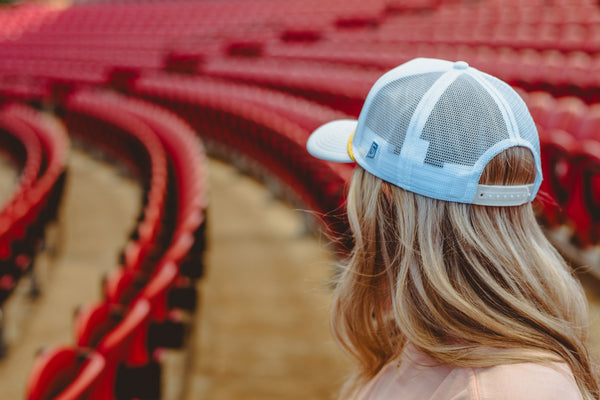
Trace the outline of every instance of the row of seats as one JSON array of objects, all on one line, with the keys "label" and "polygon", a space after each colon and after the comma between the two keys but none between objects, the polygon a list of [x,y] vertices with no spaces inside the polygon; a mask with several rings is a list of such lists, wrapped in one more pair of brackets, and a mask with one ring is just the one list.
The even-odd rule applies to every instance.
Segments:
[{"label": "row of seats", "polygon": [[[342,234],[347,231],[341,207],[344,200],[344,189],[352,170],[351,166],[324,162],[306,156],[305,145],[307,137],[316,127],[329,120],[348,117],[343,113],[307,100],[268,89],[225,82],[197,77],[188,77],[162,73],[147,73],[132,82],[129,91],[133,94],[169,108],[188,121],[197,132],[201,132],[204,141],[225,147],[231,159],[241,155],[252,159],[293,192],[303,206],[315,211],[318,218],[334,231]],[[342,246],[348,246],[346,241]]]},{"label": "row of seats", "polygon": [[[387,18],[374,29],[359,24],[360,28],[346,29],[329,20],[323,27],[303,27],[302,20],[312,24],[315,17],[304,12],[298,13],[289,28],[280,21],[285,12],[268,6],[268,0],[244,3],[233,11],[236,15],[247,11],[246,20],[233,24],[231,18],[224,19],[225,12],[232,6],[225,4],[218,6],[212,3],[134,3],[121,6],[85,5],[73,6],[35,31],[22,35],[17,41],[1,43],[0,54],[4,60],[0,68],[0,74],[15,85],[5,82],[7,92],[23,90],[23,76],[34,76],[57,82],[76,84],[109,85],[111,73],[115,67],[139,70],[166,68],[171,60],[197,60],[229,52],[247,51],[249,40],[256,45],[254,51],[270,56],[349,63],[387,69],[416,56],[446,57],[452,59],[464,59],[514,84],[518,83],[528,90],[551,90],[557,96],[568,94],[580,96],[590,102],[598,101],[600,60],[585,49],[573,45],[565,50],[581,50],[564,54],[556,50],[561,41],[574,41],[562,30],[568,30],[590,42],[600,36],[586,31],[575,23],[558,28],[553,25],[539,25],[540,29],[548,29],[551,35],[541,35],[537,32],[508,25],[486,24],[482,27],[495,35],[495,30],[504,29],[501,42],[496,42],[485,34],[470,29],[480,29],[475,24],[430,23],[445,11],[456,8],[440,3],[435,13],[427,16],[408,14]],[[335,2],[327,7],[319,6],[319,15],[351,19],[353,14],[366,8],[351,2],[340,9]],[[312,3],[307,0],[287,2],[285,8],[304,10],[310,9]],[[303,40],[312,37],[316,42],[314,46],[290,46],[289,38]],[[385,13],[385,4],[367,6],[370,14]],[[276,17],[278,22],[257,24],[263,14]],[[197,32],[180,33],[173,27],[196,26]],[[482,5],[457,8],[478,10]],[[203,16],[191,18],[193,24],[184,23],[196,13]],[[545,41],[546,45],[540,47],[531,41]],[[519,39],[522,31],[531,39]],[[221,24],[208,17],[213,12],[216,21],[226,21]],[[72,32],[74,25],[84,32]],[[138,27],[145,27],[147,31],[137,32]],[[136,24],[129,22],[135,13]],[[543,52],[536,49],[546,48],[554,50]],[[457,38],[455,32],[469,40]],[[170,23],[177,18],[177,24]]]},{"label": "row of seats", "polygon": [[[66,166],[69,141],[65,129],[55,118],[23,105],[12,103],[3,106],[0,110],[0,140],[20,168],[19,180],[16,188],[0,212],[0,306],[10,296],[20,277],[27,273],[33,274],[35,257],[43,245],[45,229],[48,223],[55,220],[66,177]],[[39,289],[35,280],[32,281],[31,295],[36,295]],[[4,348],[4,342],[0,336],[0,347]]]},{"label": "row of seats", "polygon": [[205,240],[205,211],[207,206],[206,161],[203,148],[193,131],[181,120],[165,110],[151,104],[102,90],[90,89],[73,92],[67,96],[59,111],[71,133],[113,155],[119,162],[130,166],[144,188],[144,202],[138,223],[125,248],[121,266],[107,275],[102,284],[103,300],[80,308],[75,319],[75,341],[73,345],[56,346],[39,355],[30,375],[27,391],[27,399],[104,399],[160,398],[162,348],[183,346],[186,329],[181,317],[181,311],[194,311],[197,296],[194,283],[203,273],[203,256]]},{"label": "row of seats", "polygon": [[[507,47],[515,49],[556,50],[567,52],[572,51],[581,51],[593,54],[600,50],[600,41],[597,36],[600,31],[600,14],[597,14],[599,21],[592,25],[582,25],[578,23],[558,25],[545,24],[523,25],[513,21],[505,24],[499,24],[487,21],[478,21],[474,23],[465,22],[465,25],[431,23],[427,18],[415,22],[398,20],[396,24],[389,23],[371,31],[362,32],[359,41],[399,41],[411,43],[444,44],[473,46],[484,45],[492,47]],[[330,40],[340,40],[349,37],[360,36],[355,33],[329,31],[325,36]]]},{"label": "row of seats", "polygon": [[[28,271],[32,271],[30,262],[37,246],[33,245],[39,238],[33,238],[33,234],[28,235],[30,239],[21,238],[18,242],[12,232],[17,230],[18,220],[17,208],[20,202],[25,200],[28,192],[37,180],[39,175],[43,168],[43,156],[40,141],[35,132],[26,123],[3,108],[0,112],[0,137],[1,147],[5,155],[16,169],[19,178],[17,186],[6,200],[0,213],[0,224],[3,228],[0,237],[0,243],[3,243],[0,265],[0,299],[2,303],[8,298],[22,274]],[[5,350],[5,345],[2,337],[0,337],[0,346],[2,355]],[[23,225],[28,229],[24,220]],[[36,221],[31,221],[32,226]],[[31,245],[25,245],[26,241]],[[0,332],[4,331],[0,327]]]},{"label": "row of seats", "polygon": [[484,2],[479,2],[466,7],[460,4],[449,7],[438,8],[431,21],[445,23],[460,20],[468,23],[511,24],[547,24],[551,25],[576,23],[583,25],[594,24],[600,22],[600,13],[597,6],[597,2],[593,0],[536,0],[524,2],[518,1],[489,0]]},{"label": "row of seats", "polygon": [[299,23],[322,27],[334,23],[338,20],[364,19],[377,20],[384,16],[385,4],[383,0],[366,2],[358,0],[343,1],[333,0],[324,3],[316,0],[296,0],[283,3],[273,0],[259,0],[244,2],[192,2],[179,0],[167,2],[127,2],[109,5],[101,4],[74,4],[39,29],[39,33],[43,36],[47,31],[54,34],[67,33],[76,34],[82,31],[89,33],[119,33],[124,35],[144,33],[155,36],[157,41],[168,37],[201,35],[206,33],[206,28],[220,28],[247,25],[266,27],[273,25],[286,26],[295,26]]},{"label": "row of seats", "polygon": [[200,65],[197,71],[198,75],[258,85],[298,95],[354,116],[358,116],[363,102],[371,87],[381,74],[381,70],[348,67],[344,65],[332,65],[320,63],[268,58],[245,58],[231,57],[229,58],[215,58]]},{"label": "row of seats", "polygon": [[[265,43],[257,52],[264,58],[270,58],[303,61],[324,62],[364,68],[375,68],[381,71],[388,70],[415,57],[428,57],[452,60],[462,60],[513,85],[517,85],[529,91],[543,90],[550,92],[556,97],[571,95],[580,97],[589,103],[599,102],[600,73],[600,58],[581,52],[564,53],[557,51],[518,50],[507,48],[494,48],[486,46],[458,46],[442,44],[411,43],[362,42],[355,40],[325,41],[306,44],[288,45],[275,42]],[[232,64],[243,62],[240,60],[231,59]]]},{"label": "row of seats", "polygon": [[38,100],[48,98],[50,98],[50,85],[47,85],[44,80],[36,77],[26,77],[0,76],[0,99],[9,99],[15,102],[29,103],[33,100]]}]

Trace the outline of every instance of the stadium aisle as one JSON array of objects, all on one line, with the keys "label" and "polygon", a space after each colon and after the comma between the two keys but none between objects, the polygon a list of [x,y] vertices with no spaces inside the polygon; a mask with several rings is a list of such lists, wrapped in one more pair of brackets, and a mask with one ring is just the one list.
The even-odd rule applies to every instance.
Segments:
[{"label": "stadium aisle", "polygon": [[212,160],[209,165],[211,202],[209,208],[209,249],[206,260],[208,270],[201,287],[201,306],[199,310],[187,399],[233,400],[331,399],[346,370],[346,360],[330,336],[328,320],[331,291],[327,286],[331,276],[333,261],[325,245],[304,232],[301,213],[274,199],[263,186],[237,173],[233,168]]},{"label": "stadium aisle", "polygon": [[18,182],[19,177],[15,168],[11,165],[7,157],[1,154],[0,155],[0,204],[4,204],[10,197],[15,189]]}]

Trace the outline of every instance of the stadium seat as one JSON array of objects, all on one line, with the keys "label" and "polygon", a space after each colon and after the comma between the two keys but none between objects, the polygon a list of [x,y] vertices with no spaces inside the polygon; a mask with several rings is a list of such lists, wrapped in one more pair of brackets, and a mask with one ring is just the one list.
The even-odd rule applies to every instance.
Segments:
[{"label": "stadium seat", "polygon": [[528,93],[527,105],[534,121],[540,126],[546,128],[553,112],[557,108],[556,99],[548,92],[537,91]]},{"label": "stadium seat", "polygon": [[573,131],[574,136],[580,139],[591,139],[600,140],[600,104],[596,104],[589,106],[587,113],[583,116],[579,122],[578,126]]},{"label": "stadium seat", "polygon": [[135,364],[138,356],[135,350],[138,346],[146,346],[150,318],[151,306],[147,300],[139,298],[127,309],[104,302],[89,306],[81,311],[77,317],[76,340],[77,344],[82,347],[92,347],[106,359],[106,365],[93,392],[86,398],[90,400],[103,400],[144,397],[148,395],[152,398],[157,398],[160,391],[160,378],[144,382],[139,373],[135,375],[137,379],[132,378],[131,369],[139,366]]},{"label": "stadium seat", "polygon": [[575,134],[580,123],[586,115],[589,107],[579,98],[570,96],[558,99],[550,114],[544,122],[546,128],[563,130],[571,134]]},{"label": "stadium seat", "polygon": [[581,142],[576,151],[571,154],[572,162],[577,172],[572,178],[571,195],[565,207],[565,212],[573,229],[573,239],[577,246],[584,249],[600,244],[600,141],[589,139]]},{"label": "stadium seat", "polygon": [[46,349],[39,354],[29,375],[26,390],[26,400],[49,400],[53,399],[68,400],[81,400],[89,397],[103,372],[107,362],[104,357],[92,349],[67,346],[57,346],[50,349]]},{"label": "stadium seat", "polygon": [[542,159],[542,169],[545,178],[540,188],[542,208],[540,217],[548,229],[553,229],[566,223],[565,207],[573,195],[573,185],[579,171],[573,157],[578,148],[578,144],[572,135],[560,130],[539,128]]}]

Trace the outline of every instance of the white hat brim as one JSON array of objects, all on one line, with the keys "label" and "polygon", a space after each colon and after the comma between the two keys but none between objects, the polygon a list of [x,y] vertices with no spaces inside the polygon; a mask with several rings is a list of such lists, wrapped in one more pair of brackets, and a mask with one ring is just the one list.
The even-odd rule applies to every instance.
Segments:
[{"label": "white hat brim", "polygon": [[345,163],[350,163],[354,162],[348,152],[348,143],[358,124],[357,120],[344,119],[329,122],[319,127],[312,133],[307,142],[307,149],[310,154],[315,157],[324,160]]}]

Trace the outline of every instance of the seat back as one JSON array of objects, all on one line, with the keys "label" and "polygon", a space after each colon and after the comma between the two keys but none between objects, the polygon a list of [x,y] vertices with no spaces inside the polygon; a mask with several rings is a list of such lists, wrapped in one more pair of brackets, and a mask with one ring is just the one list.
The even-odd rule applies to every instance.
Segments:
[{"label": "seat back", "polygon": [[67,400],[84,399],[101,375],[105,365],[105,359],[95,351],[78,347],[57,346],[42,352],[36,359],[28,379],[26,390],[26,400],[47,400],[56,399]]}]

